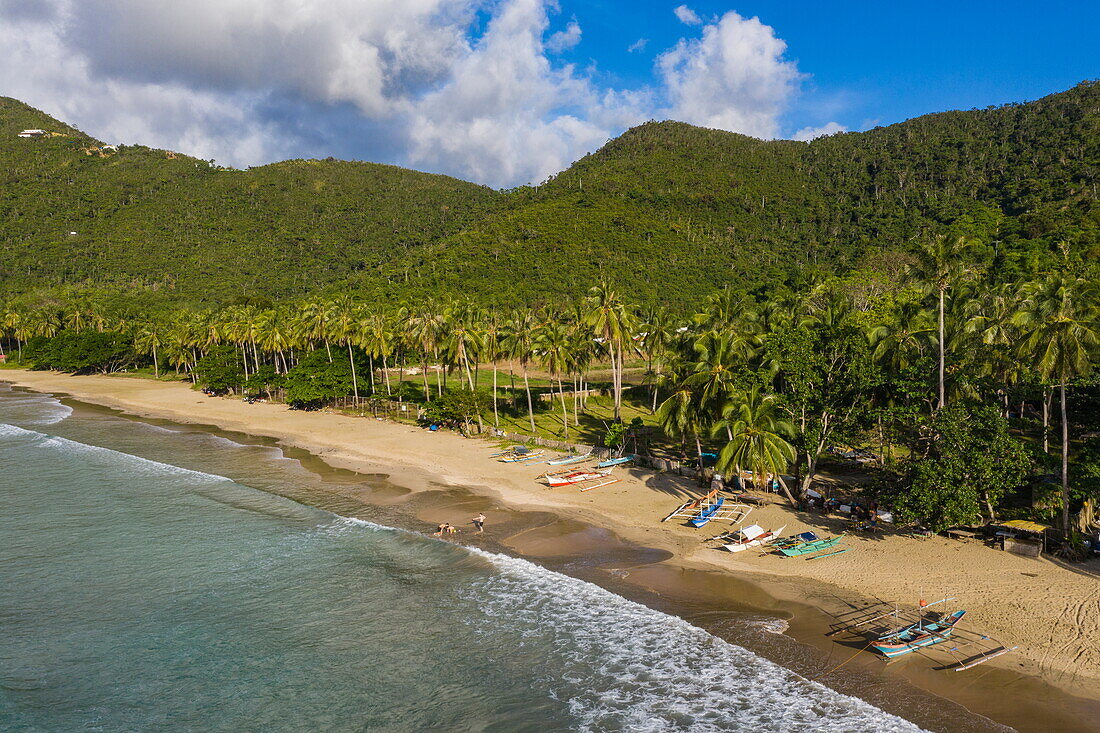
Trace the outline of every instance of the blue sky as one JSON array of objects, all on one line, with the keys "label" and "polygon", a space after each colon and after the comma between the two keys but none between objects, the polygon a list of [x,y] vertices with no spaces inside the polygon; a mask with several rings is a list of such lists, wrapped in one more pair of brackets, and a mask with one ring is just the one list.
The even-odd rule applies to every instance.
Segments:
[{"label": "blue sky", "polygon": [[[775,1],[727,2],[704,0],[686,3],[701,18],[716,17],[732,9],[746,17],[757,16],[787,43],[789,57],[807,77],[784,119],[786,132],[836,121],[853,130],[888,124],[931,112],[979,107],[1034,99],[1068,88],[1085,79],[1100,77],[1100,2],[823,2]],[[582,66],[594,61],[605,71],[629,83],[640,83],[651,77],[654,57],[682,35],[683,27],[672,14],[672,8],[684,3],[618,0],[562,1],[555,28],[574,16],[584,31],[583,42],[563,57]],[[641,38],[648,39],[644,52],[627,52],[628,46]]]},{"label": "blue sky", "polygon": [[501,187],[540,182],[631,126],[649,119],[669,119],[761,137],[802,139],[883,125],[931,112],[1035,99],[1100,75],[1100,3],[873,3],[574,0],[178,0],[152,3],[147,0],[0,0],[0,94],[21,99],[110,143],[143,143],[242,167],[301,157],[333,157],[395,164]]}]

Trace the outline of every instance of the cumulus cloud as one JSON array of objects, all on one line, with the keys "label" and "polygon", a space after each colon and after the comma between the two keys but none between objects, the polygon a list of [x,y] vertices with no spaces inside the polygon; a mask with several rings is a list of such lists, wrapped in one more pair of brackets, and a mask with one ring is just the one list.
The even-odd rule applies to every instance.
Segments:
[{"label": "cumulus cloud", "polygon": [[[732,12],[706,25],[685,5],[675,10],[681,21],[703,26],[658,57],[653,82],[634,88],[612,88],[595,66],[582,70],[553,58],[581,42],[582,28],[575,19],[554,33],[549,20],[558,10],[554,0],[217,0],[44,0],[28,3],[0,1],[0,93],[22,99],[111,142],[141,142],[239,166],[265,163],[288,157],[348,157],[406,165],[502,187],[543,180],[630,125],[662,116],[765,137],[776,135],[779,117],[798,84],[799,74],[770,27]],[[647,40],[639,38],[629,50],[643,50]]]},{"label": "cumulus cloud", "polygon": [[820,127],[806,127],[799,130],[790,138],[797,141],[809,141],[817,138],[831,135],[847,131],[846,127],[834,121],[832,121]]},{"label": "cumulus cloud", "polygon": [[703,22],[700,17],[696,12],[685,5],[680,5],[674,9],[674,13],[681,22],[687,25],[699,25]]},{"label": "cumulus cloud", "polygon": [[666,87],[670,105],[665,112],[669,117],[704,126],[728,130],[764,138],[776,137],[778,130],[778,119],[795,90],[801,76],[794,63],[785,59],[786,43],[775,36],[773,29],[755,18],[747,19],[730,10],[715,23],[704,26],[701,38],[681,39],[676,46],[658,57],[657,65]]},{"label": "cumulus cloud", "polygon": [[546,48],[551,51],[557,53],[573,48],[580,42],[582,33],[580,25],[574,20],[569,23],[564,31],[559,31],[552,34],[546,44]]}]

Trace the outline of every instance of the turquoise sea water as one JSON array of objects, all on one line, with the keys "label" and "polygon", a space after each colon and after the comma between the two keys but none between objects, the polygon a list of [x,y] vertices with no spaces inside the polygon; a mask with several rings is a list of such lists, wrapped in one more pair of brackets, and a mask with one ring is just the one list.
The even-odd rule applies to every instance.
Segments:
[{"label": "turquoise sea water", "polygon": [[293,475],[294,463],[277,452],[98,414],[76,414],[53,399],[0,387],[0,731],[250,730],[672,730],[899,731],[917,728],[856,699],[833,692],[676,618],[519,559],[472,550],[427,537],[310,508],[257,488]]}]

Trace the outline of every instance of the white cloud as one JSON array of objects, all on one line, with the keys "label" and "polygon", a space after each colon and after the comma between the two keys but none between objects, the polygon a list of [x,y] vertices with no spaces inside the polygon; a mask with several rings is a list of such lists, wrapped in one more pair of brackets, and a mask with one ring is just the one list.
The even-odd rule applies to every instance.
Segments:
[{"label": "white cloud", "polygon": [[847,131],[846,127],[834,121],[832,121],[823,126],[817,127],[806,127],[801,129],[794,134],[791,139],[798,141],[809,141],[820,137],[827,136]]},{"label": "white cloud", "polygon": [[[629,126],[651,118],[670,118],[766,137],[772,137],[800,76],[770,27],[732,12],[702,27],[700,37],[682,39],[658,58],[653,83],[626,89],[608,87],[596,66],[582,70],[553,60],[553,54],[575,47],[583,35],[576,19],[556,33],[548,33],[554,0],[176,0],[170,3],[141,0],[43,0],[29,13],[24,3],[0,2],[0,93],[24,100],[109,142],[145,143],[239,166],[261,164],[288,157],[356,157],[411,166],[500,186],[543,180]],[[676,14],[686,23],[699,17],[683,5]],[[647,40],[639,38],[629,50],[643,50]]]},{"label": "white cloud", "polygon": [[703,23],[700,17],[696,12],[685,5],[680,5],[674,9],[674,13],[681,22],[687,25],[699,25]]},{"label": "white cloud", "polygon": [[666,87],[670,105],[665,112],[668,117],[703,126],[727,130],[764,138],[774,138],[778,131],[778,119],[796,89],[800,76],[795,64],[785,59],[786,43],[775,36],[773,29],[755,18],[747,19],[730,10],[714,24],[704,26],[701,39],[680,39],[676,46],[658,57],[657,66]]},{"label": "white cloud", "polygon": [[558,53],[573,48],[580,42],[582,33],[581,29],[578,23],[574,20],[569,23],[564,31],[559,31],[552,34],[546,43],[546,48],[554,53]]},{"label": "white cloud", "polygon": [[647,38],[640,38],[626,48],[629,53],[641,52],[644,51],[649,41]]}]

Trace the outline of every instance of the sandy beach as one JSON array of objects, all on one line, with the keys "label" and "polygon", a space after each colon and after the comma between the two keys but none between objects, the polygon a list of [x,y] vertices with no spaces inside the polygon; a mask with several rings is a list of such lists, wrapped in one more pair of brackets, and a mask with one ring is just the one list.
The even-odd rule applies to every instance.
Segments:
[{"label": "sandy beach", "polygon": [[[1100,711],[1100,602],[1100,561],[1074,566],[997,551],[976,542],[961,542],[938,537],[915,539],[888,532],[874,538],[848,537],[846,553],[817,563],[752,553],[729,554],[701,541],[725,527],[696,529],[660,519],[698,490],[690,480],[636,469],[615,469],[621,482],[583,493],[572,487],[549,489],[534,480],[547,466],[503,464],[490,458],[497,445],[443,431],[431,432],[404,425],[325,412],[292,411],[280,404],[248,404],[236,399],[208,397],[183,384],[113,376],[82,376],[4,369],[0,379],[31,389],[61,395],[139,415],[210,426],[274,439],[315,454],[330,465],[365,473],[385,473],[412,493],[458,486],[512,510],[545,511],[574,523],[579,529],[568,538],[573,552],[583,552],[587,542],[606,549],[610,530],[616,541],[652,549],[662,560],[623,574],[627,580],[652,593],[706,596],[711,603],[727,591],[716,578],[749,579],[764,590],[758,605],[772,608],[772,598],[820,610],[818,617],[792,618],[790,635],[824,649],[836,645],[821,633],[828,619],[876,601],[914,605],[921,592],[927,601],[949,596],[959,598],[955,607],[966,608],[971,629],[1020,649],[967,673],[935,672],[920,666],[920,660],[887,668],[887,672],[990,716],[990,702],[983,711],[981,700],[997,684],[1011,685],[1004,695],[1040,696],[1046,684],[1082,703],[1081,710]],[[749,522],[791,533],[808,529],[826,533],[840,531],[840,521],[793,512],[779,501],[753,510]],[[507,548],[531,558],[561,554],[562,532],[540,532],[536,526],[502,539]],[[467,506],[441,505],[421,512],[426,529],[435,521],[465,522]],[[868,669],[882,663],[865,653],[856,663]],[[835,653],[838,663],[849,657],[845,646]]]}]

